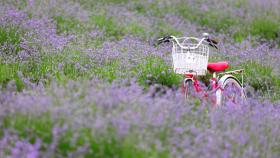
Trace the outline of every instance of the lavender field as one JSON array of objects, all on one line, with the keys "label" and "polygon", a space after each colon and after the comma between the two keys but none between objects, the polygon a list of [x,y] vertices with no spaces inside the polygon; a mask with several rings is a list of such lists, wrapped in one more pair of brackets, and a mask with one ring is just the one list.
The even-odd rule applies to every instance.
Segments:
[{"label": "lavender field", "polygon": [[[0,158],[7,158],[137,158],[280,158],[280,0],[115,0],[0,0]],[[208,32],[210,36],[219,40],[219,49],[210,53],[210,61],[229,61],[231,66],[229,70],[244,68],[247,99],[238,105],[228,103],[217,109],[211,108],[211,101],[197,97],[186,101],[181,89],[182,77],[172,71],[171,44],[154,46],[154,40],[165,35],[201,37],[203,32]]]}]

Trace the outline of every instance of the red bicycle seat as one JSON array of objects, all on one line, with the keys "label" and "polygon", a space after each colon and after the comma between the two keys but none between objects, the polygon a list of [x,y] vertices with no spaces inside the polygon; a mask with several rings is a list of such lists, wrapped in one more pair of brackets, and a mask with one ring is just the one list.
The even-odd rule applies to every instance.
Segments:
[{"label": "red bicycle seat", "polygon": [[229,63],[225,61],[222,62],[208,63],[207,68],[210,72],[216,72],[223,71],[228,68],[229,68]]}]

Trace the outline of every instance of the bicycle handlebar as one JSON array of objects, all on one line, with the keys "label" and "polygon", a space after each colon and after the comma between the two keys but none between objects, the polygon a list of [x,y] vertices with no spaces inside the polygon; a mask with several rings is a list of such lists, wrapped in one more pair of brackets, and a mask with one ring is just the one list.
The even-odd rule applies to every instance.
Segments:
[{"label": "bicycle handlebar", "polygon": [[192,39],[199,41],[195,47],[192,47],[184,46],[179,42],[177,37],[173,36],[171,36],[172,40],[173,38],[174,40],[181,48],[186,49],[196,49],[204,42],[205,38],[202,38],[200,41],[199,40],[199,39],[193,37],[189,37],[189,39]]},{"label": "bicycle handlebar", "polygon": [[216,40],[212,39],[211,39],[207,36],[208,37],[203,37],[203,38],[199,40],[198,38],[192,37],[186,37],[186,39],[193,39],[199,41],[197,45],[193,47],[183,46],[179,41],[177,37],[173,36],[165,36],[165,37],[158,39],[158,43],[157,44],[159,45],[163,43],[171,42],[173,39],[181,48],[186,49],[197,49],[203,42],[207,42],[208,45],[217,49],[219,48],[217,46],[218,42]]}]

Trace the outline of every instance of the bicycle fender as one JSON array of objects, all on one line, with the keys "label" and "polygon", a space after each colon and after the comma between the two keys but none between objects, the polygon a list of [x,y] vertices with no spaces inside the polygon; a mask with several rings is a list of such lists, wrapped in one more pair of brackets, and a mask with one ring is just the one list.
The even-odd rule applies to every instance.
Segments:
[{"label": "bicycle fender", "polygon": [[[222,86],[225,81],[229,78],[233,78],[234,79],[241,85],[240,81],[234,76],[232,75],[225,75],[223,76],[219,79],[218,84],[220,86]],[[224,88],[223,86],[222,88]]]},{"label": "bicycle fender", "polygon": [[186,82],[191,81],[193,82],[193,79],[191,78],[185,78],[184,81],[183,85],[184,83],[184,88],[186,86]]}]

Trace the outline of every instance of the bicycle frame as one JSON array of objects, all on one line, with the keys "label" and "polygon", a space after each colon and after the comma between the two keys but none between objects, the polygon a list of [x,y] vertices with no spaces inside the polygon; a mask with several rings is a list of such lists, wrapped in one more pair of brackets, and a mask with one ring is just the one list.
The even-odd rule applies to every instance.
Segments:
[{"label": "bicycle frame", "polygon": [[185,88],[185,83],[189,80],[191,80],[193,84],[194,89],[195,87],[195,92],[201,92],[203,91],[206,93],[204,94],[208,96],[207,92],[210,91],[214,90],[218,88],[219,88],[218,81],[218,77],[217,79],[216,73],[213,73],[213,77],[210,79],[210,83],[208,87],[211,87],[206,90],[208,91],[204,91],[200,84],[199,81],[195,75],[191,74],[185,74],[184,85]]},{"label": "bicycle frame", "polygon": [[[204,97],[209,97],[209,92],[214,93],[218,90],[224,91],[223,87],[221,86],[224,81],[229,78],[233,78],[237,81],[239,82],[239,80],[234,76],[232,75],[236,74],[240,74],[241,72],[242,78],[242,82],[239,84],[242,85],[242,90],[244,87],[243,79],[244,71],[243,69],[239,69],[241,70],[236,70],[225,72],[219,73],[215,72],[211,73],[213,74],[212,77],[209,82],[211,83],[208,86],[207,90],[203,90],[202,86],[200,85],[199,81],[195,75],[193,74],[185,74],[184,77],[185,77],[183,86],[183,90],[185,90],[186,82],[189,82],[187,81],[191,80],[193,84],[191,85],[193,86],[196,93],[200,93],[202,92]],[[214,106],[218,105],[221,103],[217,103],[216,100],[210,100],[213,102]]]}]

